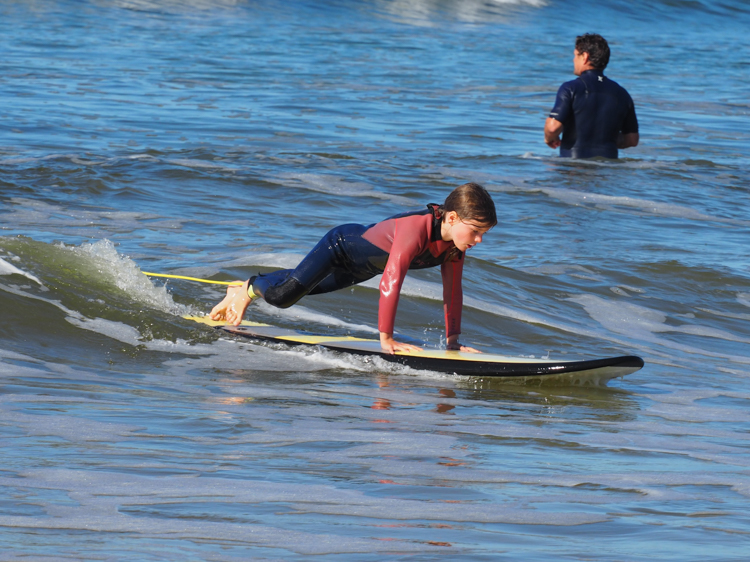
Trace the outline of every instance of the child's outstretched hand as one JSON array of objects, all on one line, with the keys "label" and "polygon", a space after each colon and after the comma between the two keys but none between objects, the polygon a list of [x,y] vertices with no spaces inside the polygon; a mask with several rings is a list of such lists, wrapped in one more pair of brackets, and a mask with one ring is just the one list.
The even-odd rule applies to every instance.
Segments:
[{"label": "child's outstretched hand", "polygon": [[235,326],[240,324],[247,308],[252,301],[248,296],[247,291],[247,287],[248,281],[241,285],[231,285],[227,287],[227,294],[222,301],[213,308],[209,316],[213,320],[217,321],[224,320]]},{"label": "child's outstretched hand", "polygon": [[380,336],[381,349],[390,354],[394,354],[398,351],[406,352],[417,351],[422,351],[422,348],[410,344],[397,342],[393,339],[392,334],[382,333],[381,331]]}]

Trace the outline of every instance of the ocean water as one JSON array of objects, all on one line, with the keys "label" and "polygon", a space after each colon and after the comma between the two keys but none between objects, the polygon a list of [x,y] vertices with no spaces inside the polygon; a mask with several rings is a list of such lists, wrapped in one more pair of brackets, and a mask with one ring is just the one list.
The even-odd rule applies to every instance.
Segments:
[{"label": "ocean water", "polygon": [[[750,38],[748,1],[562,2],[547,0],[24,0],[0,4],[0,364],[0,559],[9,561],[96,560],[532,560],[746,560],[750,549],[750,200]],[[415,371],[329,352],[237,341],[183,320],[181,315],[206,313],[223,296],[221,286],[147,278],[142,270],[230,281],[295,264],[330,227],[346,222],[370,223],[444,197],[465,181],[479,181],[492,192],[501,222],[466,259],[463,341],[483,350],[521,356],[578,358],[637,353],[647,362],[643,370],[605,385],[517,384]],[[564,161],[544,145],[542,127],[559,85],[572,77],[573,38],[588,31],[603,33],[613,48],[608,74],[631,92],[639,115],[641,143],[614,161]],[[285,311],[254,303],[247,319],[322,333],[376,336],[378,291],[376,281],[349,290],[307,299]],[[444,340],[439,272],[426,269],[408,276],[396,321],[400,336],[437,348]]]}]

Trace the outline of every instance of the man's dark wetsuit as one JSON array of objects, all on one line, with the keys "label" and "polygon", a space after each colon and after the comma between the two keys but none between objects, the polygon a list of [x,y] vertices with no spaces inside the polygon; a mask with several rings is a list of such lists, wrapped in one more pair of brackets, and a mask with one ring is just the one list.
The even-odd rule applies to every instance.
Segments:
[{"label": "man's dark wetsuit", "polygon": [[305,295],[327,293],[361,283],[381,273],[378,328],[380,332],[392,334],[400,292],[407,270],[441,266],[447,337],[460,333],[462,298],[461,282],[464,256],[452,242],[443,241],[441,237],[442,214],[438,205],[430,204],[426,209],[397,215],[373,225],[345,224],[330,230],[294,270],[281,270],[251,278],[252,291],[274,306],[284,308],[291,306]]},{"label": "man's dark wetsuit", "polygon": [[559,88],[555,104],[549,116],[563,124],[563,134],[560,147],[560,157],[587,158],[598,156],[609,158],[618,158],[617,142],[619,133],[627,134],[638,132],[638,123],[632,98],[625,89],[603,75],[603,70],[585,70],[577,79],[565,83]]}]

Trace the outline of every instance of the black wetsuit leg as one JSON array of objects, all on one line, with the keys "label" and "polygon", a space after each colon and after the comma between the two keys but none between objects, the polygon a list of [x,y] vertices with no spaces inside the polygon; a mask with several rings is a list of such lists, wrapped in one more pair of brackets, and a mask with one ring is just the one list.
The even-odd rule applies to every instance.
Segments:
[{"label": "black wetsuit leg", "polygon": [[362,234],[370,227],[356,224],[346,224],[334,228],[325,235],[294,270],[279,270],[266,275],[260,275],[252,280],[253,292],[263,297],[269,304],[281,308],[288,308],[307,294],[321,294],[345,288],[365,281],[382,272],[388,257],[387,253],[362,238]]}]

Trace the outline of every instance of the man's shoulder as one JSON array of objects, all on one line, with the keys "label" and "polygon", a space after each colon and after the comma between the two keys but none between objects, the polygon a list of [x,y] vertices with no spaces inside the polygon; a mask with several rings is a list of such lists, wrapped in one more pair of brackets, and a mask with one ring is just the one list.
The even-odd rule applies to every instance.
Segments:
[{"label": "man's shoulder", "polygon": [[612,79],[609,75],[605,75],[601,74],[600,82],[602,81],[610,88],[622,91],[627,93],[627,90],[620,84],[616,81]]},{"label": "man's shoulder", "polygon": [[576,78],[565,82],[559,87],[557,97],[558,102],[561,103],[565,100],[572,101],[579,93],[579,91],[584,91],[585,87],[581,82],[579,77]]},{"label": "man's shoulder", "polygon": [[608,89],[618,94],[622,98],[632,101],[632,99],[628,91],[621,85],[617,82],[606,76],[606,82]]},{"label": "man's shoulder", "polygon": [[580,77],[577,77],[573,79],[565,82],[560,86],[559,90],[574,90],[578,87],[580,86],[581,82]]}]

